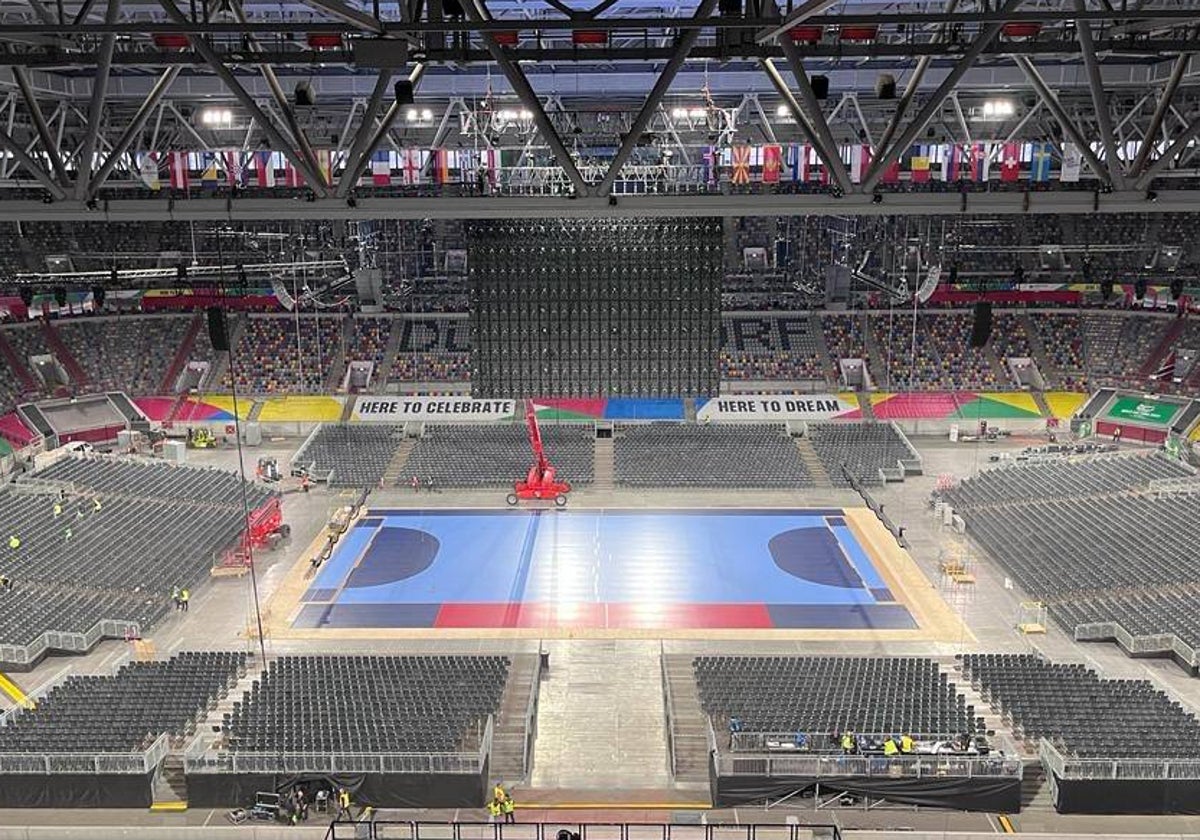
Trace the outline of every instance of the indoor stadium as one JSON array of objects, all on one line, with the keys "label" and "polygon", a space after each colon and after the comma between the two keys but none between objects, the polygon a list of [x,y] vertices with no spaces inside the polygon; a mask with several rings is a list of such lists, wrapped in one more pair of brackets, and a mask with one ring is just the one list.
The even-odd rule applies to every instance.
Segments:
[{"label": "indoor stadium", "polygon": [[1200,835],[1200,63],[1200,0],[684,0],[4,0],[0,23],[0,840],[767,840]]}]

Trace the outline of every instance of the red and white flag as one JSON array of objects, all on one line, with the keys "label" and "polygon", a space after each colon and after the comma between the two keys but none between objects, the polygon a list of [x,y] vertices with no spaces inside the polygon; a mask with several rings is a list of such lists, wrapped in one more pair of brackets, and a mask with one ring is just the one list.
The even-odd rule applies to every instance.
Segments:
[{"label": "red and white flag", "polygon": [[1019,180],[1020,169],[1019,148],[1018,143],[1005,143],[1002,148],[1000,164],[1001,180],[1004,182],[1015,182]]},{"label": "red and white flag", "polygon": [[188,152],[172,151],[169,155],[169,174],[171,187],[175,189],[187,190],[189,185]]},{"label": "red and white flag", "polygon": [[289,160],[285,164],[285,186],[290,187],[301,187],[305,185],[305,181],[301,172]]},{"label": "red and white flag", "polygon": [[256,185],[263,188],[271,188],[276,186],[276,180],[273,157],[273,152],[266,150],[261,150],[255,153]]}]

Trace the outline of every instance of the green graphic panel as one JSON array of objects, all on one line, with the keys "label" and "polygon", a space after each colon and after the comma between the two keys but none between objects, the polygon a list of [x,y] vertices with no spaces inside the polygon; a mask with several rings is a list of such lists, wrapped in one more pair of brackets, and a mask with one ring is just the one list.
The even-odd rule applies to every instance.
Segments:
[{"label": "green graphic panel", "polygon": [[1166,425],[1178,411],[1180,406],[1170,403],[1146,401],[1130,397],[1125,397],[1117,400],[1108,413],[1108,418],[1140,423],[1158,425]]}]

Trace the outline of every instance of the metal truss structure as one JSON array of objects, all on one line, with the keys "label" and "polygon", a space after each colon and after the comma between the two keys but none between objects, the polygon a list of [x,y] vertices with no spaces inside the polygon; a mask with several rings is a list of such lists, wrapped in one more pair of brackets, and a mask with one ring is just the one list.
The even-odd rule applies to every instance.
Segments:
[{"label": "metal truss structure", "polygon": [[[584,215],[1160,211],[1195,206],[1200,126],[1200,0],[1157,0],[1115,5],[1109,0],[811,0],[779,7],[776,0],[595,0],[193,0],[1,0],[0,16],[0,190],[0,220],[175,217],[184,219],[565,216]],[[1013,141],[1073,142],[1098,180],[1095,191],[877,196],[887,161],[917,142]],[[613,197],[614,182],[647,148],[689,159],[700,145],[796,141],[810,144],[831,174],[828,194]],[[566,196],[356,196],[355,187],[377,148],[444,147],[520,149],[522,160],[558,168],[569,187]],[[138,152],[186,149],[275,150],[305,179],[307,196],[178,199],[138,195]],[[872,163],[853,183],[836,149],[847,142],[870,145]],[[317,149],[332,151],[336,165],[324,171]],[[603,148],[602,167],[583,164]]]}]

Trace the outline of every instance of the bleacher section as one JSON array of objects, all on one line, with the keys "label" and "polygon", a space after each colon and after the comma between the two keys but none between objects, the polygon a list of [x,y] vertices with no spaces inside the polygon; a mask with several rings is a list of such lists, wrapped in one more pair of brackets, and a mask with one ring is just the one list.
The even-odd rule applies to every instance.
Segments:
[{"label": "bleacher section", "polygon": [[814,749],[833,752],[839,748],[829,734],[898,735],[905,733],[925,739],[948,739],[984,730],[982,721],[933,660],[901,657],[701,656],[693,661],[702,708],[714,721],[715,730],[726,730],[729,719],[737,717],[745,733],[811,733],[818,740]]},{"label": "bleacher section", "polygon": [[[414,475],[424,482],[432,478],[435,488],[497,487],[508,486],[525,477],[533,461],[525,427],[519,424],[492,426],[426,425],[424,435],[417,443],[402,470],[399,483],[405,486]],[[594,472],[594,433],[591,425],[541,424],[541,431],[546,455],[557,470],[558,478],[575,486],[591,484]]]},{"label": "bleacher section", "polygon": [[55,328],[71,353],[86,373],[92,390],[122,390],[134,394],[153,394],[158,392],[176,351],[187,333],[191,320],[191,315],[175,316],[125,316],[117,318],[68,320],[57,322]]},{"label": "bleacher section", "polygon": [[498,656],[284,656],[275,660],[223,723],[227,749],[236,753],[439,753],[478,750],[488,716],[497,712],[508,676],[509,659]]},{"label": "bleacher section", "polygon": [[825,355],[811,319],[805,314],[775,317],[723,317],[721,324],[722,336],[720,366],[722,378],[734,380],[788,380],[824,382],[827,378]]},{"label": "bleacher section", "polygon": [[[326,390],[326,379],[332,359],[340,351],[342,319],[336,316],[303,316],[298,319],[287,317],[250,316],[246,321],[235,349],[238,391],[253,394],[278,393],[320,393]],[[232,382],[230,373],[226,370],[223,385],[227,390]]]},{"label": "bleacher section", "polygon": [[403,426],[373,425],[323,424],[309,439],[304,446],[292,459],[292,466],[303,468],[319,479],[327,480],[331,487],[374,488],[378,486],[390,462],[403,442]]},{"label": "bleacher section", "polygon": [[920,459],[904,436],[891,423],[809,423],[807,433],[810,443],[826,469],[834,486],[851,486],[847,473],[860,483],[871,486],[884,484],[885,473],[902,479],[906,468],[899,466],[902,461],[919,469]]},{"label": "bleacher section", "polygon": [[[162,463],[93,457],[63,459],[15,486],[0,491],[0,532],[20,538],[16,551],[5,545],[0,570],[14,581],[14,591],[1,595],[5,605],[0,614],[0,662],[28,668],[50,648],[84,652],[103,637],[147,630],[168,612],[173,587],[195,588],[217,562],[222,551],[235,544],[245,528],[237,475],[225,471],[178,467]],[[262,487],[247,487],[252,507],[261,506],[273,495]]]},{"label": "bleacher section", "polygon": [[619,485],[641,487],[723,487],[796,488],[813,486],[814,482],[800,456],[798,449],[781,425],[693,425],[652,424],[627,426],[618,430],[614,440],[614,480]]},{"label": "bleacher section", "polygon": [[[1050,615],[1072,634],[1078,626],[1114,622],[1122,632],[1093,627],[1078,636],[1085,639],[1118,638],[1129,652],[1174,654],[1186,668],[1198,666],[1194,644],[1181,651],[1174,640],[1195,639],[1195,618],[1180,602],[1200,584],[1200,557],[1196,556],[1194,535],[1200,530],[1200,482],[1189,467],[1162,454],[1146,455],[1104,455],[1074,459],[1054,459],[988,470],[939,495],[965,519],[968,534],[1032,597],[1048,602]],[[1134,646],[1133,638],[1167,635],[1173,636]],[[1155,480],[1172,484],[1165,492],[1151,491]]]},{"label": "bleacher section", "polygon": [[36,702],[36,710],[24,710],[0,729],[0,765],[4,764],[5,754],[20,753],[37,755],[63,753],[92,754],[144,752],[163,732],[176,737],[191,734],[199,718],[222,697],[246,669],[246,654],[237,652],[183,652],[165,661],[128,662],[113,676],[71,676]]},{"label": "bleacher section", "polygon": [[1123,758],[1195,758],[1200,751],[1200,726],[1195,717],[1146,680],[1105,680],[1086,666],[1075,664],[1052,664],[1035,654],[970,654],[961,658],[963,673],[1012,724],[1016,733],[1030,740],[1047,739],[1064,756],[1119,762]]}]

